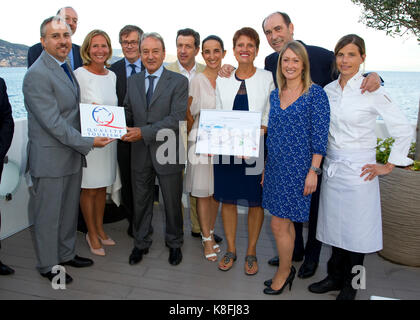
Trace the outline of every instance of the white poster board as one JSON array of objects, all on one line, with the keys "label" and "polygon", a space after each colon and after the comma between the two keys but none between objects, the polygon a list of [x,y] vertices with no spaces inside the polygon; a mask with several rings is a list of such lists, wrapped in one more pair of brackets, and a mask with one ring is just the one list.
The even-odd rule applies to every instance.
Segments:
[{"label": "white poster board", "polygon": [[127,133],[126,126],[125,112],[123,107],[91,104],[80,104],[81,133],[83,137],[105,137],[118,139]]},{"label": "white poster board", "polygon": [[261,120],[261,112],[237,111],[232,111],[208,109],[202,109],[200,112],[200,118],[197,135],[196,150],[196,154],[228,155],[250,157],[259,157]]}]

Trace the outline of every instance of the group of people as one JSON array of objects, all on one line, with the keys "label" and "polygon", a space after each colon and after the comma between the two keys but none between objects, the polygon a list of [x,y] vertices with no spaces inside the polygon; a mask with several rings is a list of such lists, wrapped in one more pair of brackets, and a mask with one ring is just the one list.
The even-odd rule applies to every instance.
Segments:
[{"label": "group of people", "polygon": [[[380,86],[381,78],[375,73],[364,75],[361,68],[366,56],[363,38],[349,34],[338,41],[334,52],[293,40],[294,27],[287,13],[275,12],[264,19],[262,26],[268,42],[275,52],[265,59],[265,70],[257,68],[253,63],[259,51],[260,37],[254,29],[246,27],[234,32],[233,50],[238,66],[221,65],[226,52],[222,39],[215,35],[208,36],[201,43],[204,66],[194,61],[200,50],[200,37],[193,29],[179,29],[176,40],[178,60],[164,67],[165,43],[158,33],[145,33],[136,26],[125,26],[119,34],[124,58],[110,66],[108,62],[112,55],[111,41],[104,31],[94,30],[87,35],[80,49],[71,42],[71,36],[77,29],[77,13],[67,6],[41,24],[41,45],[33,46],[28,54],[29,68],[23,83],[25,106],[28,112],[28,166],[32,181],[29,210],[35,219],[33,231],[39,271],[43,277],[53,280],[52,267],[58,264],[79,267],[92,266],[93,260],[75,255],[77,215],[80,206],[88,231],[85,237],[93,254],[105,255],[104,245],[116,245],[102,227],[107,189],[121,180],[122,203],[130,222],[129,234],[134,237],[134,247],[129,257],[130,265],[139,263],[152,245],[152,224],[155,181],[157,176],[162,193],[166,218],[165,244],[169,249],[169,264],[176,265],[182,261],[183,227],[183,208],[181,200],[184,182],[189,195],[192,235],[201,237],[205,259],[215,262],[221,250],[218,244],[222,239],[213,232],[220,203],[227,248],[217,267],[223,271],[231,270],[236,260],[237,205],[248,207],[248,243],[244,267],[245,274],[253,276],[258,272],[257,244],[264,218],[264,208],[272,215],[271,226],[278,253],[268,264],[279,266],[273,277],[264,282],[264,294],[280,294],[288,285],[290,290],[296,274],[301,278],[311,277],[317,269],[322,242],[333,247],[327,278],[308,287],[311,292],[318,294],[340,289],[337,299],[355,299],[356,291],[351,284],[353,265],[363,265],[364,254],[382,249],[382,237],[378,175],[388,174],[395,165],[409,165],[411,160],[407,158],[411,135],[406,119]],[[228,157],[194,153],[201,109],[253,111],[261,113],[261,146],[258,158]],[[127,133],[118,141],[106,138],[85,138],[80,135],[79,103],[125,106]],[[375,162],[375,122],[377,114],[383,117],[391,134],[396,140],[388,164],[380,165]],[[166,130],[175,133],[173,150],[176,161],[162,162],[160,151],[167,141],[160,136]],[[303,222],[309,222],[308,240],[305,247],[302,233]],[[248,174],[259,160],[265,167],[253,174]],[[291,262],[305,260],[297,273]],[[184,177],[184,160],[186,151],[187,169]],[[66,273],[66,283],[73,279]],[[33,58],[35,49],[40,57]],[[179,125],[186,120],[186,126]]]}]

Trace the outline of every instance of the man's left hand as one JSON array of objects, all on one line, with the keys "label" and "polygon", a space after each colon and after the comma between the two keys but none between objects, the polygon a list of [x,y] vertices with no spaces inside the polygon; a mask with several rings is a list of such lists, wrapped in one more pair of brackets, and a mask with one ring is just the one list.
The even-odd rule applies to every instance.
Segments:
[{"label": "man's left hand", "polygon": [[373,92],[380,88],[381,82],[381,80],[378,74],[374,72],[370,73],[364,78],[364,79],[360,88],[361,88],[361,92],[362,94],[366,91],[371,92]]},{"label": "man's left hand", "polygon": [[122,141],[129,142],[134,142],[138,141],[142,139],[141,129],[137,127],[132,127],[134,128],[127,127],[127,133],[123,136],[121,138]]}]

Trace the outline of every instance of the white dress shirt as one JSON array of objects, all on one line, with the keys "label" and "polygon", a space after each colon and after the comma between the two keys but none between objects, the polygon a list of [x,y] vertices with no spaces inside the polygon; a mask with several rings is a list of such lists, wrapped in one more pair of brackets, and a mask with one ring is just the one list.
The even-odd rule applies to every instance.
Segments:
[{"label": "white dress shirt", "polygon": [[339,83],[339,79],[327,85],[324,89],[328,96],[330,104],[331,116],[328,143],[328,149],[335,150],[352,150],[375,149],[377,142],[377,138],[375,133],[376,119],[379,114],[382,117],[390,134],[395,140],[390,156],[388,161],[393,164],[403,166],[409,165],[413,162],[407,156],[411,143],[411,127],[407,119],[395,103],[391,100],[389,96],[382,87],[373,92],[366,92],[362,95],[360,87],[363,80],[362,72],[359,72],[348,81],[343,90]]},{"label": "white dress shirt", "polygon": [[193,68],[189,71],[184,68],[180,63],[178,59],[177,61],[179,68],[181,74],[188,78],[189,82],[191,82],[191,81],[195,75],[196,74],[197,64],[195,63]]}]

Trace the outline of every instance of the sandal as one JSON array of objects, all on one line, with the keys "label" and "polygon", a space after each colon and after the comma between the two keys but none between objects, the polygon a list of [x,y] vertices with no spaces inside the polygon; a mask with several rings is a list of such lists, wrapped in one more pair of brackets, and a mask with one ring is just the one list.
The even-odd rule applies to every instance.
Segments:
[{"label": "sandal", "polygon": [[[216,242],[213,246],[213,250],[214,249],[216,253],[220,253],[221,251],[220,247]],[[214,232],[214,228],[213,230],[210,230],[210,235],[212,236],[212,240],[214,241],[213,236]]]},{"label": "sandal", "polygon": [[[248,275],[255,275],[258,271],[257,257],[253,255],[247,255],[245,258],[245,274]],[[252,272],[254,265],[256,267],[254,272]]]},{"label": "sandal", "polygon": [[[235,253],[231,252],[226,252],[219,264],[218,268],[223,271],[227,271],[231,269],[233,267],[233,263],[236,261],[237,257]],[[223,267],[222,268],[222,263],[225,266]]]},{"label": "sandal", "polygon": [[[209,261],[213,262],[217,261],[217,254],[214,252],[211,253],[206,255],[207,254],[204,254],[206,259]],[[202,240],[202,244],[204,248],[204,242],[212,241],[212,237],[205,237],[201,234]]]}]

